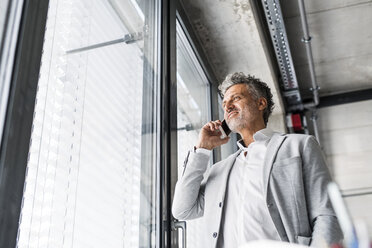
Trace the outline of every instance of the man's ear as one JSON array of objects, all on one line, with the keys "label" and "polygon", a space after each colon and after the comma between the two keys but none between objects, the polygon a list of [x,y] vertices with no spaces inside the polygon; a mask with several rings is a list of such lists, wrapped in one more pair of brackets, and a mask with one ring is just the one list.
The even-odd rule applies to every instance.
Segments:
[{"label": "man's ear", "polygon": [[267,107],[267,100],[263,97],[262,97],[258,99],[258,108],[261,112],[262,111]]}]

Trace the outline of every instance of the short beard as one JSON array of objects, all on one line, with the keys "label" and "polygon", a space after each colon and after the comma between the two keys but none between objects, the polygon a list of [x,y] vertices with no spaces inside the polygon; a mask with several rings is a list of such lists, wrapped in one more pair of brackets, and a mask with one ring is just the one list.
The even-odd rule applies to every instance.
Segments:
[{"label": "short beard", "polygon": [[228,120],[226,121],[228,126],[232,132],[237,133],[238,133],[239,128],[240,130],[246,127],[246,122],[243,120],[245,119],[243,115],[242,114],[238,114],[240,115],[236,117],[231,120]]}]

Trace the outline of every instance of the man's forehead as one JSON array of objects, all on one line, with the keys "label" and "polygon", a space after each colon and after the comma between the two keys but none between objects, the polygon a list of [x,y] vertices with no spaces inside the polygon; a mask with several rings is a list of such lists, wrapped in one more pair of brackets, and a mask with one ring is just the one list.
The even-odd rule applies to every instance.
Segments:
[{"label": "man's forehead", "polygon": [[244,84],[237,84],[228,88],[224,95],[224,100],[227,99],[232,96],[236,94],[246,94],[248,91],[247,86]]}]

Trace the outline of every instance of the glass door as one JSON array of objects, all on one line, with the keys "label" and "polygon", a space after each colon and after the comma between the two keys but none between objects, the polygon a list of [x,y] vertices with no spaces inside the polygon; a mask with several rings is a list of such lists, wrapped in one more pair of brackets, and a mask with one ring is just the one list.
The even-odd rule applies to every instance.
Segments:
[{"label": "glass door", "polygon": [[18,236],[17,247],[155,247],[156,227],[157,196],[156,191],[156,180],[158,124],[157,120],[159,112],[158,96],[160,79],[159,72],[159,6],[158,1],[120,0],[50,0],[48,16],[33,124]]}]

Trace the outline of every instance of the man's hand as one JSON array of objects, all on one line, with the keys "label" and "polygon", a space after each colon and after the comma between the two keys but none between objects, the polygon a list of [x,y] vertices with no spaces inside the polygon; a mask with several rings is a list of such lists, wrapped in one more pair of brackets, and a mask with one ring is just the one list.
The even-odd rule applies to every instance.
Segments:
[{"label": "man's hand", "polygon": [[222,125],[221,121],[219,120],[215,120],[217,121],[211,121],[204,125],[201,130],[199,134],[199,139],[198,144],[195,148],[204,148],[210,150],[223,144],[225,144],[229,141],[230,137],[226,137],[222,139],[219,137],[223,134],[219,131],[218,127]]}]

